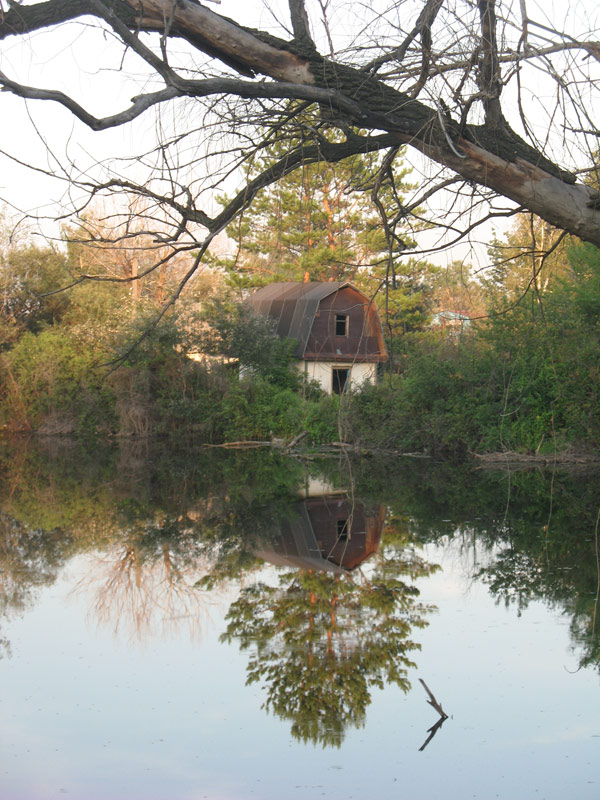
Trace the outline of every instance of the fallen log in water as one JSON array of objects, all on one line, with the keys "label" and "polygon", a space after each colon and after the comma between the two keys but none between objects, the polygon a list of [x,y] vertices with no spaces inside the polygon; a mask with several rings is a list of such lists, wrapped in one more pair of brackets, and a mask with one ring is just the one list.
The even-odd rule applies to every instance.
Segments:
[{"label": "fallen log in water", "polygon": [[591,465],[600,463],[600,453],[571,452],[566,451],[549,454],[529,453],[520,453],[512,451],[505,451],[479,454],[474,452],[470,454],[483,466],[515,465],[526,466],[574,465]]}]

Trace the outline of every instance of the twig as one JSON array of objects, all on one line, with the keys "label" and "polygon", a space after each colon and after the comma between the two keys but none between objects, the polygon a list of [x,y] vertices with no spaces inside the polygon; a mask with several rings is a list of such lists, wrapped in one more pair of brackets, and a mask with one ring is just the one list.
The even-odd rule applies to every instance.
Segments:
[{"label": "twig", "polygon": [[419,680],[430,698],[426,701],[439,713],[440,717],[434,725],[430,728],[428,730],[429,735],[419,750],[421,752],[426,748],[448,717],[448,716],[443,709],[441,703],[439,703],[423,679],[419,678]]},{"label": "twig", "polygon": [[224,449],[233,448],[247,448],[272,447],[272,441],[262,441],[242,440],[240,441],[230,442],[218,444],[208,444],[203,446],[207,448],[220,448]]},{"label": "twig", "polygon": [[443,709],[441,705],[437,700],[423,679],[419,678],[420,683],[421,683],[428,695],[430,699],[427,701],[440,715],[443,718],[442,721],[448,718],[448,716]]},{"label": "twig", "polygon": [[426,748],[433,738],[439,729],[440,729],[447,718],[446,716],[439,718],[435,724],[428,730],[429,735],[423,744],[419,749],[419,752],[421,752]]}]

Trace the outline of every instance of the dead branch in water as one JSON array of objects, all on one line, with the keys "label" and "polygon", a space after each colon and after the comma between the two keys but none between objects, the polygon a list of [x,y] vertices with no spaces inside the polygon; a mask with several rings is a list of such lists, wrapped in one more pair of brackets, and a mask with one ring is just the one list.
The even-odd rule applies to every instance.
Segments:
[{"label": "dead branch in water", "polygon": [[448,717],[441,704],[435,697],[423,679],[419,677],[419,680],[430,698],[426,701],[439,713],[440,717],[434,725],[430,728],[428,730],[429,735],[419,750],[421,752],[425,749],[446,720]]},{"label": "dead branch in water", "polygon": [[428,731],[429,735],[421,747],[419,748],[419,752],[422,752],[426,748],[433,738],[437,732],[442,726],[445,721],[446,721],[447,717],[440,717],[437,721]]},{"label": "dead branch in water", "polygon": [[441,705],[437,700],[423,679],[419,678],[420,683],[422,684],[430,699],[427,702],[445,719],[449,718],[443,709]]}]

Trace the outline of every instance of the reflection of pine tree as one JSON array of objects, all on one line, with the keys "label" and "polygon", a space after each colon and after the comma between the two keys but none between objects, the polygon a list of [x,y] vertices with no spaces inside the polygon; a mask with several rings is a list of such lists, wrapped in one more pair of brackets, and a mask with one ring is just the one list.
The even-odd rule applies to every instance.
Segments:
[{"label": "reflection of pine tree", "polygon": [[414,665],[408,654],[420,646],[409,637],[413,628],[426,626],[425,615],[429,608],[417,602],[418,590],[399,579],[403,573],[426,575],[432,571],[432,565],[411,558],[410,565],[398,555],[394,558],[379,559],[369,580],[361,573],[335,575],[305,571],[281,575],[279,588],[259,583],[242,591],[240,598],[230,608],[224,641],[239,640],[242,649],[253,649],[248,666],[248,683],[264,680],[267,693],[265,706],[279,716],[292,722],[292,735],[303,741],[320,742],[324,745],[341,745],[346,727],[363,725],[372,686],[382,688],[387,683],[393,683],[408,692],[407,670]]}]

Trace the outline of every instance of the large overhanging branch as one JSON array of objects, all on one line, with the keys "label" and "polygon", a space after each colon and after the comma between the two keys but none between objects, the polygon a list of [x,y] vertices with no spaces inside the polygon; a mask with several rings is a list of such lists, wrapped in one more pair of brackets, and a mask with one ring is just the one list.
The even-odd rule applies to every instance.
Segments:
[{"label": "large overhanging branch", "polygon": [[[246,98],[299,98],[334,109],[342,124],[385,132],[397,144],[407,144],[466,179],[489,188],[538,214],[549,222],[600,246],[600,212],[595,191],[574,183],[574,179],[521,139],[506,123],[500,109],[499,62],[494,29],[496,22],[493,0],[479,0],[483,46],[481,87],[484,91],[487,125],[457,124],[439,103],[419,101],[363,70],[321,57],[310,38],[302,2],[292,2],[295,39],[289,42],[241,26],[192,0],[52,0],[27,6],[13,5],[0,21],[0,38],[34,31],[88,14],[104,20],[158,72],[165,85],[163,90],[135,97],[130,108],[119,114],[99,120],[61,93],[29,88],[6,76],[2,80],[5,89],[21,96],[58,101],[93,129],[124,124],[155,104],[183,95],[198,97],[223,93]],[[253,82],[222,78],[191,80],[178,76],[164,59],[157,65],[155,52],[150,55],[131,38],[141,32],[158,32],[164,37],[182,37],[197,49],[245,75],[264,75],[272,80]],[[432,19],[438,11],[437,2],[427,4]],[[590,54],[590,42],[581,44],[583,53]],[[420,27],[429,29],[429,16]],[[124,26],[130,34],[126,37],[120,32]]]},{"label": "large overhanging branch", "polygon": [[228,204],[224,210],[209,224],[210,230],[217,232],[224,229],[238,213],[249,206],[252,200],[260,190],[272,184],[301,166],[322,161],[334,163],[361,153],[374,152],[394,146],[394,135],[384,134],[376,137],[364,137],[354,136],[344,143],[331,143],[323,141],[318,145],[310,145],[297,147],[262,172],[245,186]]}]

